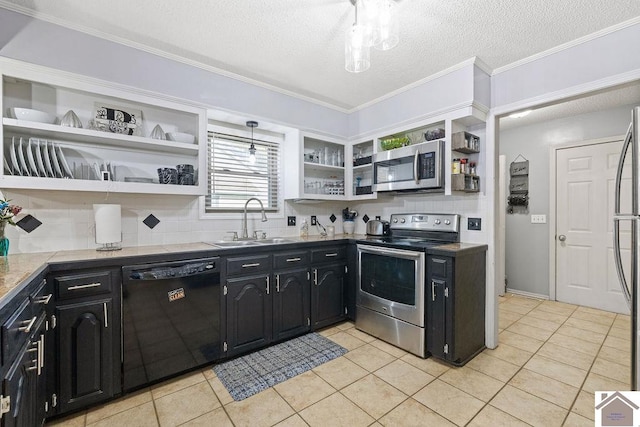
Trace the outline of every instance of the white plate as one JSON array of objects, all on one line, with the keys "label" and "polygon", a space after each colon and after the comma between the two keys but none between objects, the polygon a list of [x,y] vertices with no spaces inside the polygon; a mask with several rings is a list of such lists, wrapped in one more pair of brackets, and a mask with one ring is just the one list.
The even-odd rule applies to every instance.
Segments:
[{"label": "white plate", "polygon": [[98,163],[93,162],[93,168],[96,175],[96,179],[99,180],[101,180],[101,176],[102,176],[100,167],[99,167]]},{"label": "white plate", "polygon": [[[33,154],[32,142],[33,138],[29,138],[29,141],[27,147],[27,158],[31,173],[32,177],[33,176],[39,177],[39,173],[35,163],[35,160]],[[35,148],[35,143],[33,145]]]},{"label": "white plate", "polygon": [[35,150],[37,166],[38,166],[39,175],[42,177],[47,177],[47,173],[46,171],[43,163],[41,149],[40,144],[40,140],[36,139],[35,138],[34,150]]},{"label": "white plate", "polygon": [[24,138],[20,137],[18,149],[18,159],[20,163],[21,169],[23,171],[23,175],[26,176],[31,176],[31,174],[26,164],[25,157],[24,159],[23,139]]},{"label": "white plate", "polygon": [[13,175],[13,171],[12,170],[7,162],[7,160],[6,156],[3,156],[4,167],[6,172],[7,172],[11,175]]},{"label": "white plate", "polygon": [[58,152],[58,158],[62,166],[66,176],[73,179],[74,177],[72,172],[65,158],[60,146],[59,145],[57,146]]},{"label": "white plate", "polygon": [[44,141],[41,140],[42,153],[46,169],[47,175],[47,176],[51,177],[55,177],[55,175],[52,169],[51,164],[48,147],[48,141],[44,140]]},{"label": "white plate", "polygon": [[59,162],[57,156],[56,151],[56,147],[54,143],[50,141],[51,145],[50,148],[51,158],[54,169],[56,173],[56,177],[63,178],[64,176],[61,170]]},{"label": "white plate", "polygon": [[20,176],[22,175],[18,162],[16,155],[16,150],[15,137],[12,137],[11,145],[10,150],[11,163],[13,167],[14,174]]}]

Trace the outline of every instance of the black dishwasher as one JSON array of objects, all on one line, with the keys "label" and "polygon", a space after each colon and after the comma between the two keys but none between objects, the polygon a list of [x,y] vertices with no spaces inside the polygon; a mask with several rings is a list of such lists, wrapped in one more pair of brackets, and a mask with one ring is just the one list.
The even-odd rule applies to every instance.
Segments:
[{"label": "black dishwasher", "polygon": [[221,317],[220,261],[218,257],[165,263],[123,266],[122,306],[123,354],[123,390],[128,391],[219,359],[222,348],[220,327]]}]

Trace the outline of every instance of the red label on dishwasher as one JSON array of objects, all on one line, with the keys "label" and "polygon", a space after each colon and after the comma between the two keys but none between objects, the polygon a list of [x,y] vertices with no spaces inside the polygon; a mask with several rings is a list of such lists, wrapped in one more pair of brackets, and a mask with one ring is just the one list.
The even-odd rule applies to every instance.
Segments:
[{"label": "red label on dishwasher", "polygon": [[171,302],[184,298],[185,296],[184,288],[179,288],[168,292],[168,296],[169,302]]}]

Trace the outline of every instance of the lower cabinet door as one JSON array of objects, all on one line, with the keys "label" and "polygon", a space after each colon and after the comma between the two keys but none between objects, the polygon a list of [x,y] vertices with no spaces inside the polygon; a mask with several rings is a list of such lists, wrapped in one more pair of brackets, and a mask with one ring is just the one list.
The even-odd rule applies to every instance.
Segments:
[{"label": "lower cabinet door", "polygon": [[309,273],[307,268],[274,273],[276,285],[275,293],[273,295],[273,339],[277,341],[286,339],[309,331],[310,327],[310,315],[309,311],[310,304]]},{"label": "lower cabinet door", "polygon": [[331,264],[314,268],[312,272],[313,278],[311,297],[311,317],[312,329],[318,329],[335,323],[345,318],[344,288],[345,276],[345,263]]},{"label": "lower cabinet door", "polygon": [[448,318],[447,307],[448,289],[446,281],[434,278],[432,278],[428,288],[430,292],[427,296],[426,317],[427,332],[426,341],[426,350],[436,357],[444,359],[449,359],[450,350],[448,340]]},{"label": "lower cabinet door", "polygon": [[30,341],[18,354],[13,364],[4,378],[2,395],[10,397],[10,411],[2,416],[2,427],[25,426],[32,426],[41,425],[42,419],[37,421],[38,378],[37,371],[38,358],[37,355],[37,347]]},{"label": "lower cabinet door", "polygon": [[67,412],[112,397],[114,393],[114,359],[113,355],[114,337],[112,330],[119,320],[113,318],[113,300],[109,299],[61,306],[57,307],[58,326],[59,396],[60,412]]},{"label": "lower cabinet door", "polygon": [[227,346],[227,355],[230,356],[248,351],[252,349],[266,346],[271,341],[272,329],[272,301],[271,294],[273,290],[269,275],[262,275],[229,279],[226,284]]}]

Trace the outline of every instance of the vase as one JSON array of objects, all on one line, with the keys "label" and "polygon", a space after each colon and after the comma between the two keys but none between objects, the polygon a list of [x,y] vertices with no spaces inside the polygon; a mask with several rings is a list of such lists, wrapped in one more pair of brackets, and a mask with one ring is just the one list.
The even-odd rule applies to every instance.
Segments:
[{"label": "vase", "polygon": [[346,234],[353,234],[354,232],[355,226],[355,222],[351,220],[346,220],[344,221],[343,222],[343,233]]},{"label": "vase", "polygon": [[5,236],[5,232],[6,222],[0,222],[0,256],[5,257],[8,255],[9,249],[9,239]]}]

